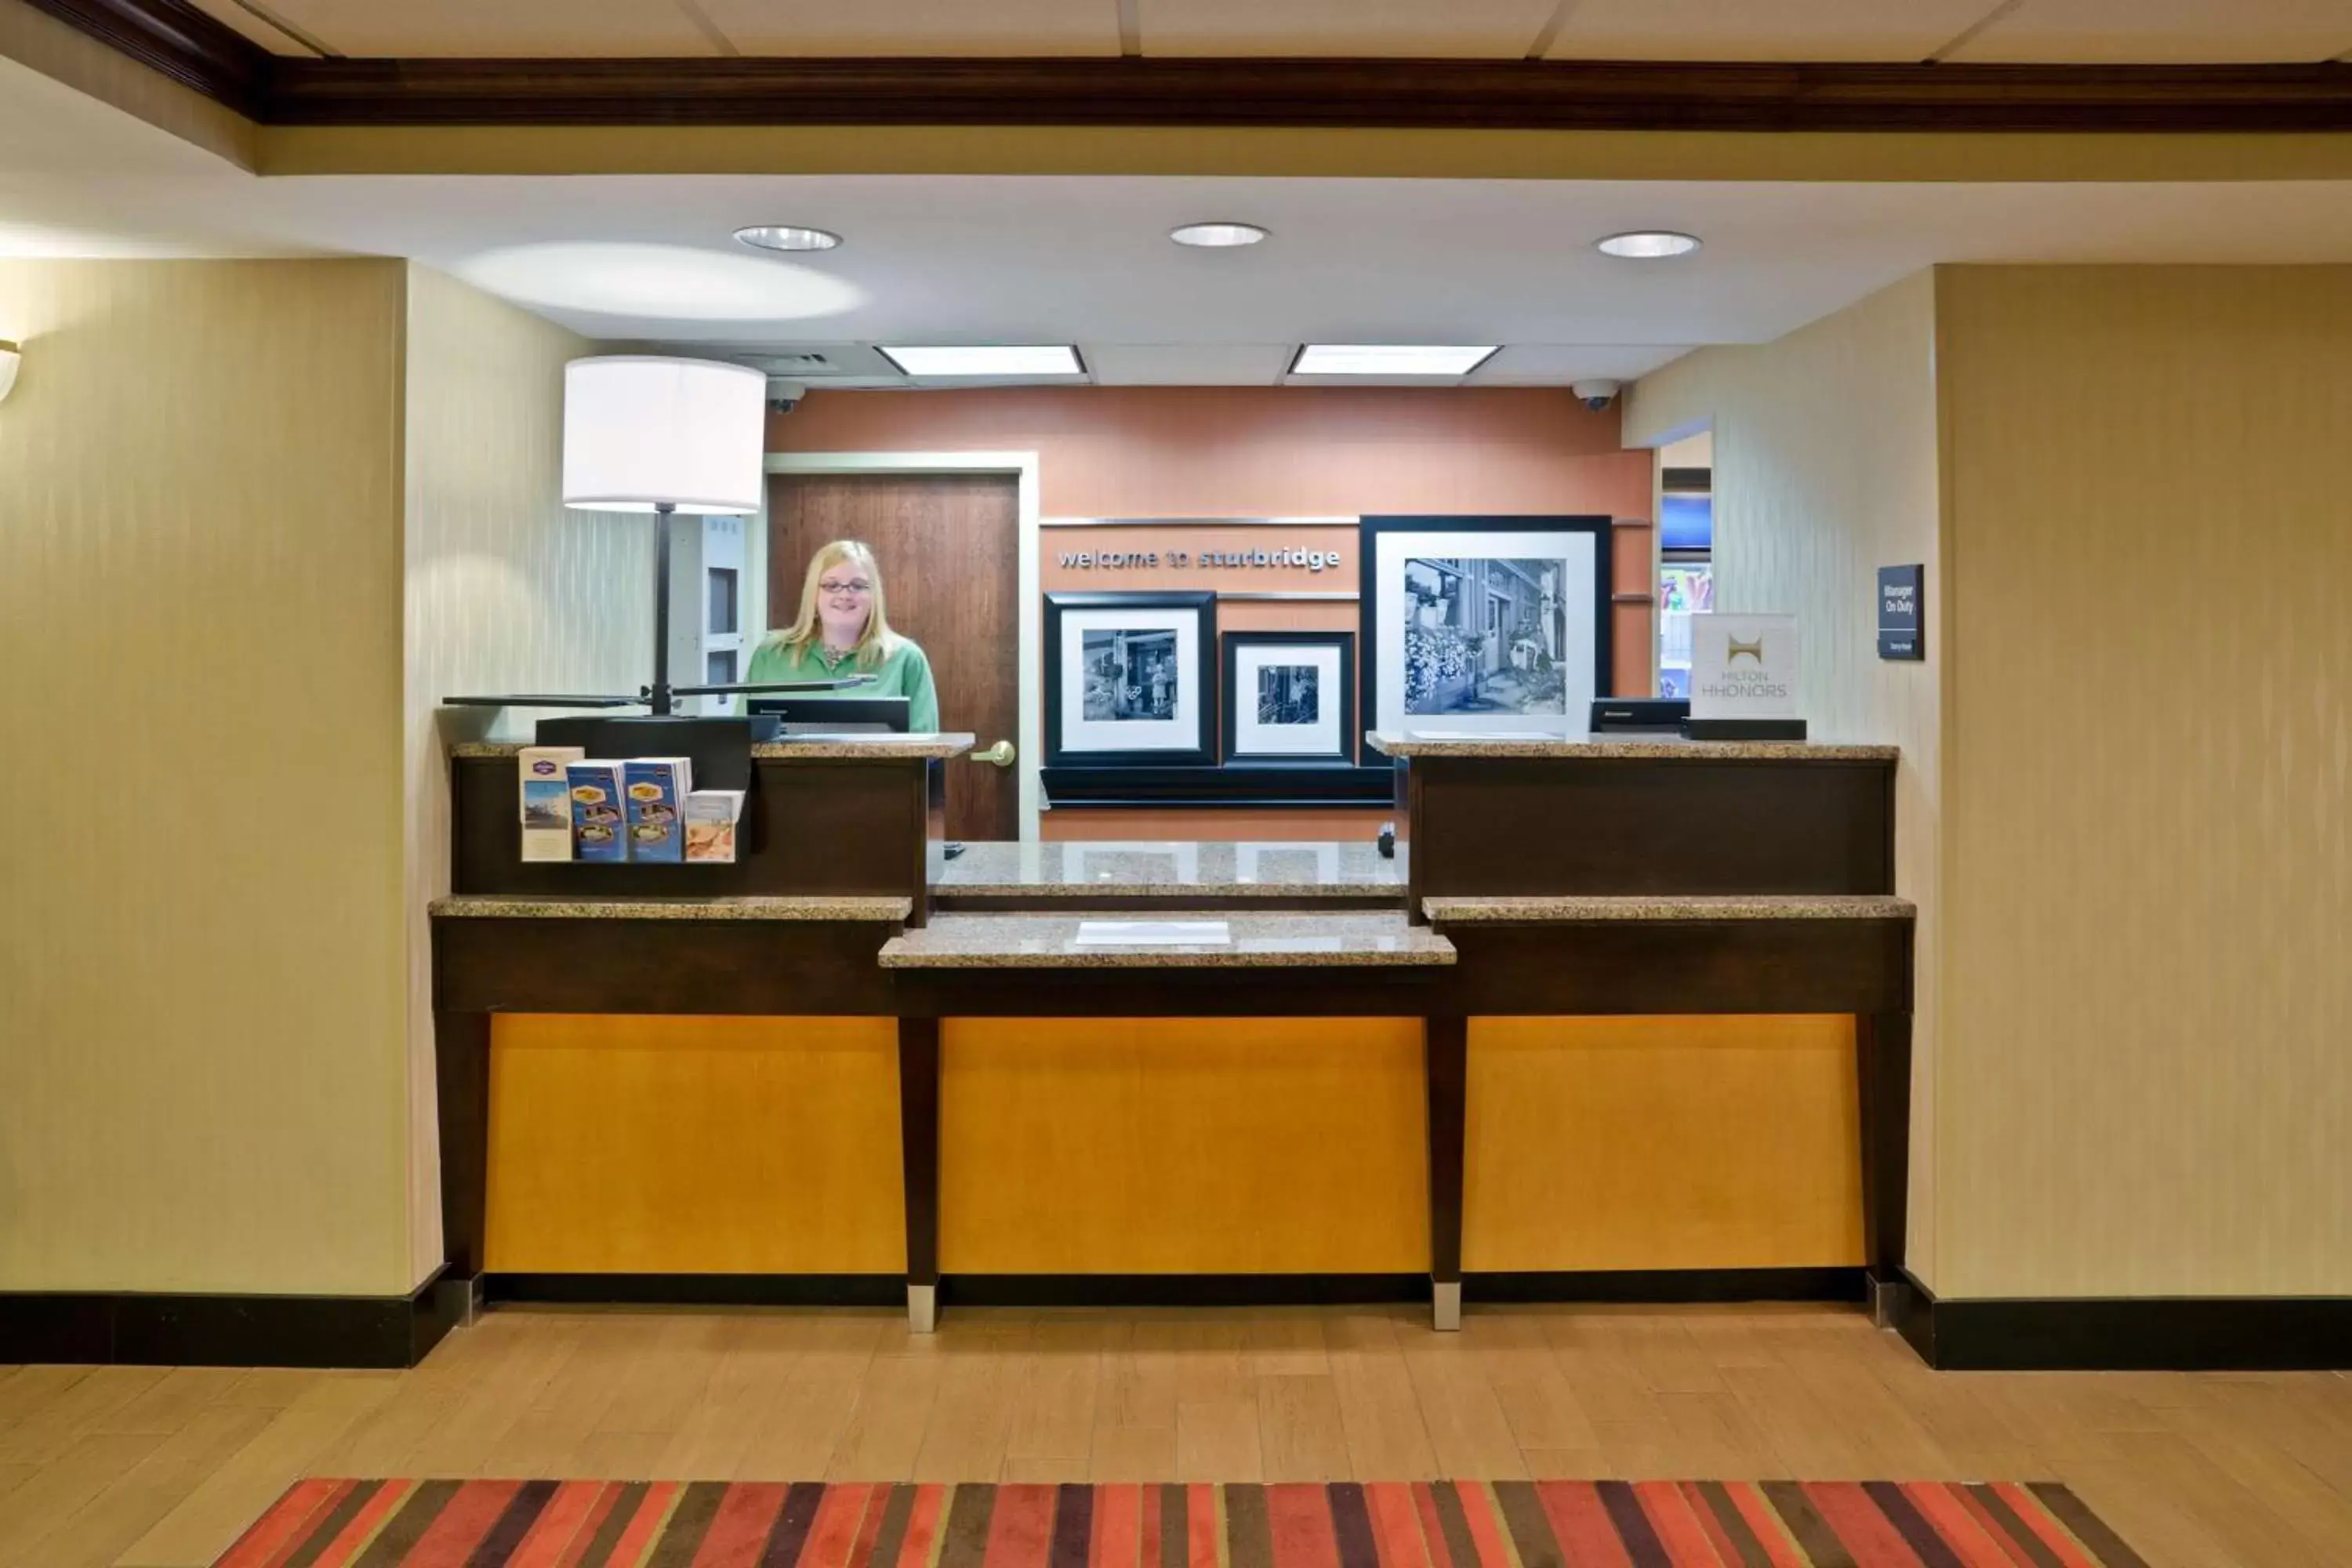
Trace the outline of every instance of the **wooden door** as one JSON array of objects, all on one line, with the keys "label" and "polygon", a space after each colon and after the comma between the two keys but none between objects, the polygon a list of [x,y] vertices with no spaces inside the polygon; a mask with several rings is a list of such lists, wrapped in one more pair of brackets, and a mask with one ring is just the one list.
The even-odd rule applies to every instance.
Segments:
[{"label": "wooden door", "polygon": [[[941,730],[971,731],[982,749],[1018,735],[1017,596],[1018,501],[1013,475],[779,475],[771,476],[769,620],[788,626],[797,614],[807,563],[817,547],[835,539],[858,539],[873,549],[881,568],[891,626],[924,647],[939,689]],[[1019,836],[1017,772],[966,757],[948,763],[947,832],[951,840],[1015,840]]]}]

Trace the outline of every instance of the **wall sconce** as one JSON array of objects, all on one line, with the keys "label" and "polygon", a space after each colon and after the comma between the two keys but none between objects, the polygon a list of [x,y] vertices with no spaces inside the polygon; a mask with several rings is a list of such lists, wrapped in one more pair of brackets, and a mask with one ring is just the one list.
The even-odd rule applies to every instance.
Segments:
[{"label": "wall sconce", "polygon": [[0,339],[0,400],[5,400],[13,387],[21,361],[21,353],[16,343]]}]

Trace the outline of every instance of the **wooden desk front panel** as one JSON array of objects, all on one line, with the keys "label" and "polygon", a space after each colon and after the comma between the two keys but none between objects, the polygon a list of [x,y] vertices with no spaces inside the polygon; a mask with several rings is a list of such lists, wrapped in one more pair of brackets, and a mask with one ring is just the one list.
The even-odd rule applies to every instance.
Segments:
[{"label": "wooden desk front panel", "polygon": [[929,880],[928,845],[939,837],[931,798],[940,768],[922,758],[871,761],[754,759],[754,781],[739,836],[739,860],[726,865],[596,864],[521,861],[518,809],[519,762],[504,757],[459,757],[452,761],[452,892],[459,894],[558,895],[574,897],[714,897],[755,894],[901,895],[921,901]]},{"label": "wooden desk front panel", "polygon": [[1556,895],[1891,893],[1894,889],[1892,763],[1754,760],[1534,759],[1423,757],[1404,768],[1412,897]]},{"label": "wooden desk front panel", "polygon": [[1469,1028],[1462,1267],[1471,1273],[1845,1267],[1864,1263],[1853,1020],[1849,1016],[1473,1017]]},{"label": "wooden desk front panel", "polygon": [[941,1025],[940,1264],[946,1274],[1407,1273],[1426,1271],[1430,1254],[1421,1021],[1393,1018],[948,1019]]},{"label": "wooden desk front panel", "polygon": [[895,1025],[888,1018],[502,1015],[493,1021],[485,1268],[501,1273],[897,1274],[906,1268]]}]

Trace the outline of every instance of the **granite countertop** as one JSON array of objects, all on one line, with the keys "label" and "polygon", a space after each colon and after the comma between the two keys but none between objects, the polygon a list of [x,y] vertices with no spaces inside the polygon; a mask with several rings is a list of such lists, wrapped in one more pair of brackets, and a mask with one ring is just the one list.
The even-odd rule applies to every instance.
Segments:
[{"label": "granite countertop", "polygon": [[1138,897],[1170,894],[1204,894],[1235,899],[1402,894],[1405,879],[1402,846],[1397,860],[1383,858],[1371,842],[1293,842],[1074,841],[1052,843],[973,842],[946,864],[932,886],[944,895],[1038,898]]},{"label": "granite countertop", "polygon": [[1371,748],[1391,757],[1600,758],[1660,760],[1791,760],[1830,762],[1896,761],[1901,753],[1895,745],[1830,742],[1690,741],[1665,735],[1631,737],[1565,738],[1551,736],[1502,737],[1428,737],[1370,731],[1364,738]]},{"label": "granite countertop", "polygon": [[911,900],[904,897],[820,896],[724,896],[706,898],[571,898],[548,896],[450,896],[432,900],[428,913],[438,918],[603,919],[755,921],[845,921],[903,922],[911,913]]},{"label": "granite countertop", "polygon": [[[801,738],[751,745],[751,753],[757,760],[814,760],[919,758],[949,759],[971,750],[976,738],[967,731],[900,735],[882,733]],[[448,753],[458,758],[508,757],[517,755],[530,742],[453,742]]]},{"label": "granite countertop", "polygon": [[1916,914],[1912,901],[1894,897],[1823,895],[1679,896],[1629,896],[1519,897],[1499,898],[1434,897],[1423,900],[1423,910],[1435,925],[1483,923],[1583,923],[1639,921],[1689,921],[1776,920],[1910,920]]},{"label": "granite countertop", "polygon": [[[1231,939],[1223,945],[1082,946],[1076,942],[1082,919],[1075,914],[981,913],[937,915],[929,926],[894,937],[881,948],[879,963],[887,969],[1077,969],[1270,967],[1422,967],[1451,965],[1456,957],[1452,942],[1425,927],[1412,927],[1402,913],[1372,912],[1192,913],[1166,920],[1222,921]],[[1134,913],[1113,913],[1088,918],[1133,922]]]}]

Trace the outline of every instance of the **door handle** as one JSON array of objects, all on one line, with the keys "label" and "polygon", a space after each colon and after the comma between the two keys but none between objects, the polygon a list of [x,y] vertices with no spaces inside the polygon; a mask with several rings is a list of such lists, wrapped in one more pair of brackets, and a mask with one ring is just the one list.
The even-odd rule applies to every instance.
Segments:
[{"label": "door handle", "polygon": [[1000,768],[1009,767],[1015,761],[1017,753],[1014,744],[1008,739],[1001,739],[991,747],[970,753],[971,761],[991,764]]}]

